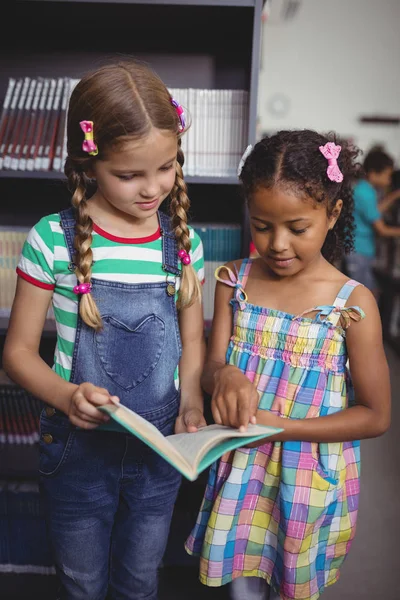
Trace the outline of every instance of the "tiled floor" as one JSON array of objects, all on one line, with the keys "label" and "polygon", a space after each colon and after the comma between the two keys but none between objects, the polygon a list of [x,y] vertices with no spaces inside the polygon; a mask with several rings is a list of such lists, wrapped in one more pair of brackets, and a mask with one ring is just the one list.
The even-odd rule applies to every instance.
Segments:
[{"label": "tiled floor", "polygon": [[[358,530],[351,552],[343,568],[340,580],[322,595],[323,600],[400,600],[400,586],[398,577],[400,570],[400,390],[400,360],[389,347],[387,353],[391,373],[393,406],[392,423],[390,431],[382,437],[362,442],[361,502],[360,506]],[[197,569],[195,561],[189,561],[186,567],[166,566],[162,571],[160,585],[160,600],[227,600],[227,588],[209,589],[199,583],[197,577]],[[20,587],[18,577],[6,580],[3,575],[0,579],[0,600],[26,600],[33,595]],[[54,592],[49,585],[49,578],[39,578],[47,581],[46,589],[36,586],[37,593],[32,594],[44,600],[55,600]],[[186,533],[180,530],[174,537],[179,543]],[[29,589],[33,592],[34,584]]]}]

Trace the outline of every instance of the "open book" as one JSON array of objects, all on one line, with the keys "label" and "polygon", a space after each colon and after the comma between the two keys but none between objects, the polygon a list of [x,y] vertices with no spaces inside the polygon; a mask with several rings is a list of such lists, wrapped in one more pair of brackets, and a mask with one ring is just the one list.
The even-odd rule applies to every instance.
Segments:
[{"label": "open book", "polygon": [[128,431],[145,443],[166,460],[190,481],[194,481],[199,475],[203,471],[226,452],[275,434],[283,430],[259,425],[248,424],[247,431],[242,432],[237,429],[219,425],[211,425],[204,427],[193,433],[186,433],[164,436],[156,427],[133,411],[122,405],[108,404],[98,408],[110,415],[114,421],[100,427],[104,429],[111,429],[121,431]]}]

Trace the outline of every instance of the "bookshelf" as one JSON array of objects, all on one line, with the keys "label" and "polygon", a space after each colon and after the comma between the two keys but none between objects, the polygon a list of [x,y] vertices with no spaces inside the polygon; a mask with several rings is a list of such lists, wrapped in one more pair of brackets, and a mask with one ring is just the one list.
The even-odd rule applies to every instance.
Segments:
[{"label": "bookshelf", "polygon": [[[261,17],[264,0],[14,0],[7,3],[7,23],[18,23],[18,28],[8,27],[0,38],[0,107],[4,100],[9,77],[67,77],[80,78],[85,71],[115,58],[133,56],[149,63],[170,88],[237,89],[248,91],[248,138],[243,148],[256,142],[258,82],[261,40]],[[0,171],[0,225],[31,227],[44,215],[70,206],[70,196],[63,173],[54,172]],[[186,176],[192,205],[190,222],[242,225],[242,255],[248,254],[249,232],[247,214],[243,206],[236,177]],[[177,504],[178,516],[174,518],[171,533],[172,550],[167,551],[165,565],[193,564],[185,554],[180,543],[199,506],[205,481],[203,476],[195,485],[183,485]],[[54,324],[48,321],[43,333],[40,351],[47,362],[52,361],[55,337]],[[0,360],[9,318],[2,316],[0,320]],[[28,583],[21,596],[33,593]],[[32,470],[32,480],[37,476]]]}]

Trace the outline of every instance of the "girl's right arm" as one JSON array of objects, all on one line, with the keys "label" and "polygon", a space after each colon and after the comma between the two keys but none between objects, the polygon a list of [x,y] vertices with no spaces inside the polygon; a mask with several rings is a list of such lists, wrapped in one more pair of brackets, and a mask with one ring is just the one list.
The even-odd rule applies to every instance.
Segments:
[{"label": "girl's right arm", "polygon": [[52,294],[52,290],[43,289],[32,284],[19,277],[3,353],[3,366],[11,379],[38,398],[68,415],[74,425],[87,429],[91,429],[110,419],[95,407],[118,399],[111,398],[106,389],[96,387],[88,382],[78,385],[68,382],[55,373],[40,356],[39,351],[40,340]]},{"label": "girl's right arm", "polygon": [[[257,389],[243,373],[236,367],[232,365],[226,365],[226,354],[232,331],[232,309],[230,303],[232,296],[232,288],[218,281],[215,292],[214,313],[212,326],[208,342],[207,357],[202,378],[202,387],[212,398],[211,402],[213,418],[217,424],[230,423],[235,424],[243,429],[247,427],[250,414],[255,414],[259,400]],[[228,279],[223,270],[219,277]],[[256,418],[251,417],[250,421],[254,423]],[[227,264],[231,269],[233,268],[233,264]]]}]

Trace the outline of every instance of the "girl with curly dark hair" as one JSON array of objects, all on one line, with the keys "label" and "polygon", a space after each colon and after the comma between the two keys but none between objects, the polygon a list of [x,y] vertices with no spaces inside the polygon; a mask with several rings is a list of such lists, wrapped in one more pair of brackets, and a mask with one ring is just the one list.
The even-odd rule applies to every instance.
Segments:
[{"label": "girl with curly dark hair", "polygon": [[244,159],[240,176],[250,216],[251,235],[259,257],[232,262],[218,268],[214,318],[202,384],[211,397],[215,422],[245,429],[250,421],[283,429],[280,434],[227,454],[211,468],[205,496],[196,524],[186,544],[187,552],[201,555],[200,580],[211,587],[230,583],[231,598],[266,599],[272,587],[283,600],[317,600],[325,587],[334,583],[354,537],[358,505],[360,457],[360,439],[378,436],[388,430],[390,419],[390,386],[387,363],[382,342],[380,316],[372,292],[336,269],[329,261],[353,248],[352,182],[357,173],[357,149],[333,135],[321,135],[313,131],[283,131],[261,140]]}]

